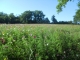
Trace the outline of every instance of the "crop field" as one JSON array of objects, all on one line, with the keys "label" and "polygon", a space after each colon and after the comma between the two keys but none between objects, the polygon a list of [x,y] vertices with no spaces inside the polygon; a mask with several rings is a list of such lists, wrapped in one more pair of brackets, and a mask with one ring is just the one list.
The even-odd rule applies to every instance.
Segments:
[{"label": "crop field", "polygon": [[69,25],[63,24],[65,25],[49,24],[0,24],[0,60],[80,60],[80,25]]}]

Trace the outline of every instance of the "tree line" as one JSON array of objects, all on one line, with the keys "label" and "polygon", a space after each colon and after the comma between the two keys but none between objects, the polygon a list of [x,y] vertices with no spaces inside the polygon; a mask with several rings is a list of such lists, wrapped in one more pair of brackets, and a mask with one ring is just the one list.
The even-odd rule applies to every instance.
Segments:
[{"label": "tree line", "polygon": [[22,24],[27,23],[50,23],[49,19],[47,18],[49,17],[45,17],[45,15],[42,11],[34,10],[36,11],[32,11],[28,10],[30,11],[24,11],[21,15],[17,16],[14,15],[14,13],[7,14],[2,12],[0,12],[0,23],[12,24],[19,23],[24,23]]},{"label": "tree line", "polygon": [[[30,11],[25,11],[21,14],[17,16],[14,15],[14,13],[7,14],[3,12],[0,12],[0,23],[13,24],[72,24],[72,21],[59,21],[59,23],[53,14],[51,17],[52,22],[50,22],[50,21],[47,16],[46,18],[45,15],[42,11],[37,10],[33,11],[28,10]],[[76,24],[79,20],[80,22],[80,7],[75,14],[73,18],[73,20]]]},{"label": "tree line", "polygon": [[[22,24],[26,23],[30,24],[31,23],[46,23],[50,24],[48,23],[61,24],[69,24],[73,22],[76,24],[79,22],[80,24],[80,2],[79,0],[77,5],[78,7],[77,11],[76,11],[74,16],[73,17],[73,21],[69,21],[65,22],[67,21],[62,21],[58,22],[54,15],[51,17],[52,22],[50,22],[50,21],[47,16],[46,18],[45,15],[42,11],[37,10],[33,11],[29,11],[31,10],[28,11],[24,11],[21,15],[17,16],[14,15],[14,13],[7,14],[2,12],[0,12],[0,23],[12,24],[19,23],[24,23]],[[59,3],[58,4],[56,7],[58,13],[60,13],[63,9],[63,7],[66,7],[67,2],[74,1],[72,0],[58,0]]]}]

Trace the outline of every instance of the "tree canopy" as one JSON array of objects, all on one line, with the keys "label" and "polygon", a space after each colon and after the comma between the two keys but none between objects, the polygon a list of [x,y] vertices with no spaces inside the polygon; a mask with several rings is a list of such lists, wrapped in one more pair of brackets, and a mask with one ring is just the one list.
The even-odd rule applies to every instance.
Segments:
[{"label": "tree canopy", "polygon": [[[63,10],[63,6],[65,8],[67,3],[75,0],[58,0],[58,5],[56,6],[57,12],[58,13],[59,13]],[[73,15],[73,19],[74,23],[78,24],[76,23],[80,22],[80,0],[76,0],[78,1],[77,7],[78,5],[78,10],[76,11],[74,17]]]},{"label": "tree canopy", "polygon": [[8,23],[12,24],[19,23],[24,23],[22,24],[26,23],[30,23],[28,24],[33,23],[41,23],[39,24],[44,23],[50,23],[50,21],[47,16],[46,18],[45,15],[43,12],[38,10],[32,11],[28,10],[30,11],[24,11],[21,15],[17,16],[14,15],[14,13],[7,14],[2,12],[0,12],[0,23],[4,23],[8,24]]},{"label": "tree canopy", "polygon": [[74,23],[78,24],[76,23],[80,22],[80,0],[77,5],[78,7],[77,12],[76,10],[74,17],[73,15],[73,19]]},{"label": "tree canopy", "polygon": [[54,15],[53,15],[51,19],[52,21],[52,23],[56,24],[57,22],[57,20]]},{"label": "tree canopy", "polygon": [[[58,5],[56,7],[58,13],[59,13],[63,10],[63,6],[65,8],[67,3],[75,0],[56,0],[58,1]],[[78,0],[78,7],[80,7],[80,0]]]}]

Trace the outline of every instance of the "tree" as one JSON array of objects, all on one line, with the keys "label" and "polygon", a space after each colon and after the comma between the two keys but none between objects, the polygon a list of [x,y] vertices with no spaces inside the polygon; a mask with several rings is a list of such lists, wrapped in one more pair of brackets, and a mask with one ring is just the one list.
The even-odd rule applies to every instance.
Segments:
[{"label": "tree", "polygon": [[43,23],[50,23],[49,19],[48,18],[47,16],[45,19],[44,17]]},{"label": "tree", "polygon": [[21,21],[24,23],[31,23],[32,21],[32,11],[26,11],[22,13],[21,16]]},{"label": "tree", "polygon": [[79,22],[80,22],[80,10],[79,8],[73,17],[75,17],[73,19],[76,24]]},{"label": "tree", "polygon": [[6,13],[0,12],[0,23],[8,23],[8,19],[9,21],[8,16]]},{"label": "tree", "polygon": [[20,16],[16,16],[15,19],[15,23],[21,23],[20,18]]},{"label": "tree", "polygon": [[73,15],[73,19],[74,23],[78,24],[76,23],[80,22],[80,2],[78,2],[78,10],[76,11],[74,17]]},{"label": "tree", "polygon": [[[75,0],[58,0],[58,5],[56,7],[58,13],[60,13],[61,12],[63,7],[66,7],[66,5],[69,1],[70,2]],[[78,0],[78,6],[80,6],[80,0]]]},{"label": "tree", "polygon": [[43,20],[45,16],[43,12],[41,11],[35,10],[33,16],[34,14],[34,19],[32,20],[36,23],[42,23]]},{"label": "tree", "polygon": [[4,16],[4,20],[7,25],[9,23],[9,19],[8,14],[5,14]]},{"label": "tree", "polygon": [[57,20],[54,15],[53,15],[51,19],[53,21],[51,22],[55,24],[56,22],[57,24]]},{"label": "tree", "polygon": [[10,13],[9,16],[9,22],[12,24],[16,23],[15,22],[15,15],[12,13]]},{"label": "tree", "polygon": [[2,12],[0,12],[0,23],[4,23],[4,13]]},{"label": "tree", "polygon": [[12,13],[9,14],[9,15],[5,13],[1,12],[0,13],[0,23],[8,23],[6,24],[10,23],[12,24],[19,23],[50,23],[49,19],[47,18],[45,18],[45,16],[43,12],[38,10],[32,11],[28,10],[30,11],[24,11],[21,15],[17,16],[16,16]]}]

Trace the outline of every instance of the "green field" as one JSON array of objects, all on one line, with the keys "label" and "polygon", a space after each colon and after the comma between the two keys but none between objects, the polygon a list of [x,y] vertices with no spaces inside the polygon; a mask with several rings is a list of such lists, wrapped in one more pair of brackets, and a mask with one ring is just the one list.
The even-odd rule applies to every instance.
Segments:
[{"label": "green field", "polygon": [[80,58],[80,25],[65,25],[67,24],[62,25],[48,24],[1,24],[0,27],[0,60],[79,60]]}]

